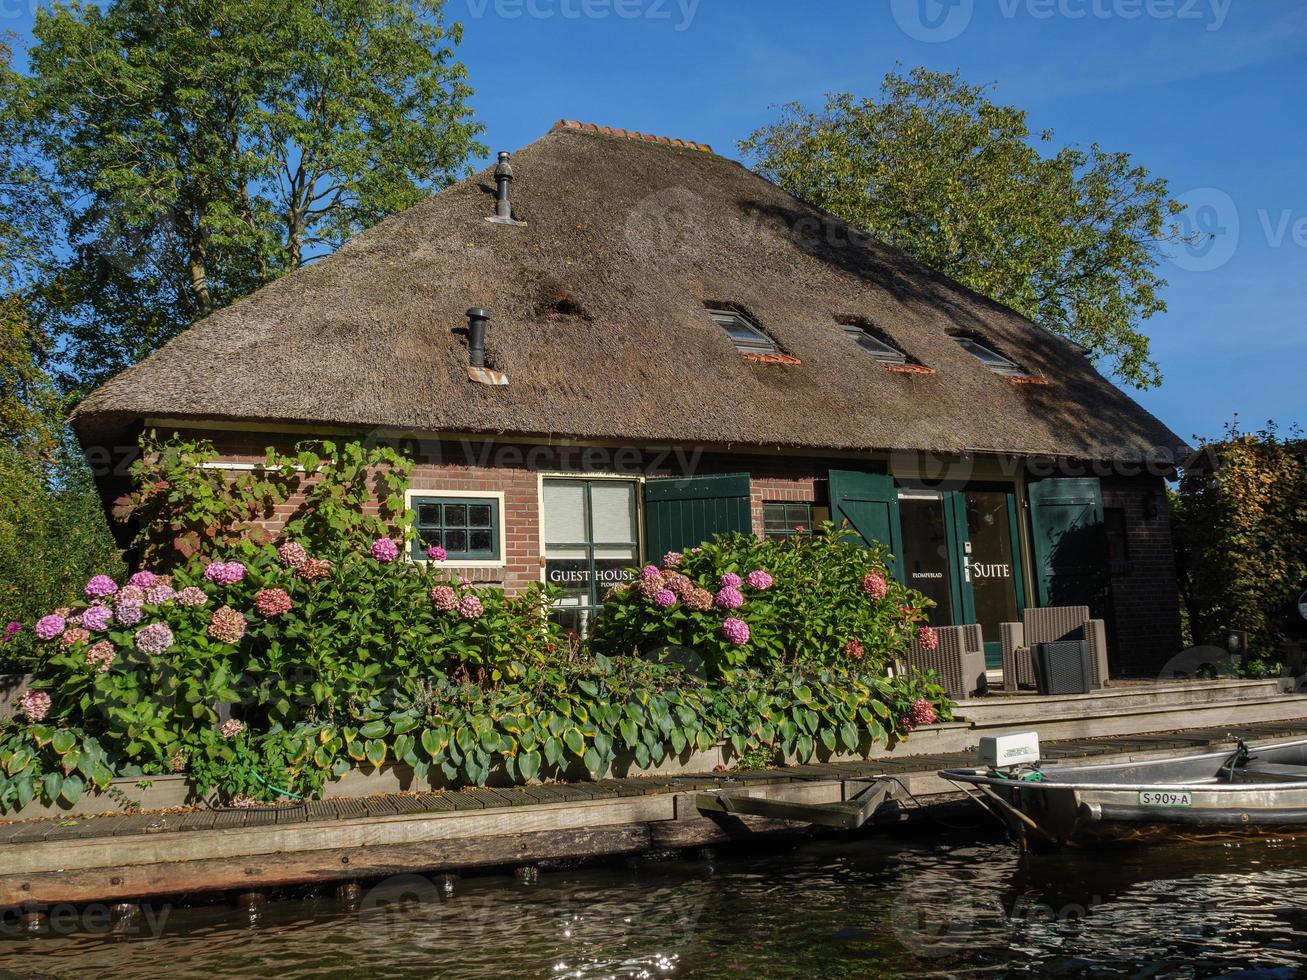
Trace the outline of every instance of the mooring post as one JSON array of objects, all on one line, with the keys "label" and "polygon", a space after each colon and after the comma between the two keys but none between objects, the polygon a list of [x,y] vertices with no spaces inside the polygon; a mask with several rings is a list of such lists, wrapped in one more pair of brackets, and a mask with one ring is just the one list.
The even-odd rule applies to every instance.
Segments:
[{"label": "mooring post", "polygon": [[538,867],[531,865],[524,865],[516,868],[514,873],[516,878],[521,882],[525,884],[533,884],[538,880],[539,872]]},{"label": "mooring post", "polygon": [[355,881],[348,881],[337,886],[336,891],[336,897],[339,902],[348,906],[355,906],[361,901],[362,893],[361,885]]},{"label": "mooring post", "polygon": [[247,912],[253,914],[260,912],[266,904],[267,900],[266,894],[262,892],[252,891],[241,893],[237,898],[237,906]]},{"label": "mooring post", "polygon": [[455,890],[455,885],[458,879],[458,875],[451,873],[444,873],[436,876],[436,882],[442,895],[446,898],[452,897]]},{"label": "mooring post", "polygon": [[29,907],[20,913],[19,922],[26,931],[36,933],[44,930],[48,923],[48,913],[40,908]]}]

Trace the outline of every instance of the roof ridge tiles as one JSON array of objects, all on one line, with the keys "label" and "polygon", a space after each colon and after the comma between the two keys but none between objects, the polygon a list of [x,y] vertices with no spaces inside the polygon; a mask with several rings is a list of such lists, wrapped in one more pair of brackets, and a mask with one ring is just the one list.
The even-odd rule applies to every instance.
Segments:
[{"label": "roof ridge tiles", "polygon": [[713,152],[710,145],[693,141],[650,134],[619,128],[605,126],[568,119],[563,119],[556,122],[550,131],[570,130],[603,135],[613,136],[683,148],[687,148],[709,153]]}]

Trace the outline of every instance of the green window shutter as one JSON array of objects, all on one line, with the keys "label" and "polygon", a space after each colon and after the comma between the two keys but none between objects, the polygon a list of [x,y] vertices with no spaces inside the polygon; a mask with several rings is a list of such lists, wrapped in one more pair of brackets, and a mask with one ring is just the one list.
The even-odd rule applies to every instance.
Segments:
[{"label": "green window shutter", "polygon": [[[859,533],[866,547],[875,541],[884,544],[895,557],[901,554],[902,540],[897,492],[892,476],[854,471],[830,470],[828,474],[832,519],[837,526],[847,520],[849,527]],[[902,577],[901,565],[896,561],[890,564],[896,576]]]},{"label": "green window shutter", "polygon": [[1102,611],[1107,585],[1107,553],[1100,480],[1096,478],[1052,478],[1029,483],[1027,493],[1030,509],[1036,591],[1040,606],[1088,605],[1096,613]]},{"label": "green window shutter", "polygon": [[676,479],[659,479],[646,481],[645,489],[646,552],[652,560],[670,551],[683,551],[701,544],[716,535],[734,532],[752,533],[749,474],[743,473]]}]

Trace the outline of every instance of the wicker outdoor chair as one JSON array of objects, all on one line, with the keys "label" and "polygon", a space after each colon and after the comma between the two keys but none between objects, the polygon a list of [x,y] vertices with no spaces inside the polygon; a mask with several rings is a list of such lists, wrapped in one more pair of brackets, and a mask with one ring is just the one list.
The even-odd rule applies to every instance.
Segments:
[{"label": "wicker outdoor chair", "polygon": [[1103,688],[1108,678],[1106,626],[1103,620],[1091,619],[1088,606],[1068,606],[1064,607],[1026,608],[1022,623],[1006,623],[1000,625],[1004,690],[1008,691],[1037,686],[1033,651],[1038,644],[1067,640],[1086,640],[1089,644],[1091,682],[1093,689]]},{"label": "wicker outdoor chair", "polygon": [[974,693],[983,694],[988,691],[982,630],[979,625],[937,627],[938,645],[934,651],[927,651],[914,639],[903,659],[906,666],[922,670],[931,670],[935,672],[953,700],[963,700]]}]

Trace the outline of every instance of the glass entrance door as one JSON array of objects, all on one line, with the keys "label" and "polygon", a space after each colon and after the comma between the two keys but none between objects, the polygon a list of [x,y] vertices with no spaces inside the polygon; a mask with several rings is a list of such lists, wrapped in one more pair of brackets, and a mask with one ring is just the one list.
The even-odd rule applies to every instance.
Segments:
[{"label": "glass entrance door", "polygon": [[1000,624],[1018,621],[1025,604],[1021,567],[1015,494],[1008,489],[968,489],[957,494],[964,524],[962,567],[967,603],[967,622],[980,623],[984,635],[987,663],[994,668],[1001,665]]},{"label": "glass entrance door", "polygon": [[1005,487],[980,486],[959,491],[899,490],[898,500],[902,539],[903,582],[935,601],[929,615],[932,625],[981,624],[988,665],[1001,666],[1001,623],[1018,621],[1025,604],[1015,492]]}]

